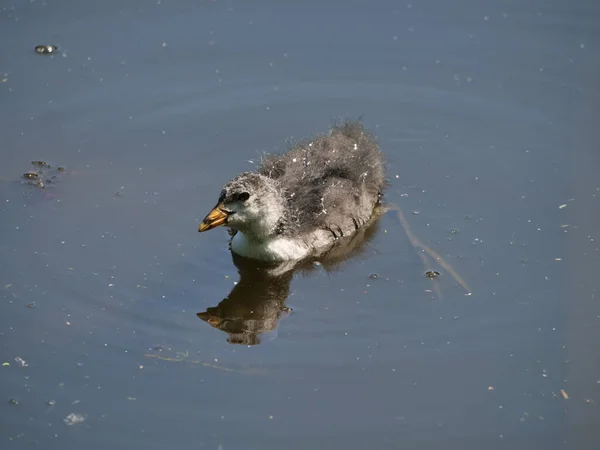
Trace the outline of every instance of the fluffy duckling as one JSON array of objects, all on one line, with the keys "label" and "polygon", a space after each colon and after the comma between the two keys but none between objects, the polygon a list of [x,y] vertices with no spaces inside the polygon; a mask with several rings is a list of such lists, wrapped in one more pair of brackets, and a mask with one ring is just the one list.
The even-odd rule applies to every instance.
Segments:
[{"label": "fluffy duckling", "polygon": [[380,200],[385,184],[383,156],[373,136],[367,132],[359,122],[346,122],[332,128],[329,133],[301,143],[284,154],[266,156],[256,172],[246,172],[237,176],[224,186],[216,205],[199,226],[200,233],[222,225],[232,229],[231,251],[239,255],[257,260],[277,262],[302,259],[317,256],[332,247],[339,238],[353,234],[368,222]]}]

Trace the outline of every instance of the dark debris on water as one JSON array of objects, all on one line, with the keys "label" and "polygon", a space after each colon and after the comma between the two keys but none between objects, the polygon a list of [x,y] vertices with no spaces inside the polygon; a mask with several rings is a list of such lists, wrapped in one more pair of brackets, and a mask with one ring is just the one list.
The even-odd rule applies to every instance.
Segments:
[{"label": "dark debris on water", "polygon": [[35,160],[31,161],[29,170],[25,172],[22,176],[28,184],[35,186],[41,189],[45,188],[49,184],[54,183],[57,179],[59,174],[63,173],[66,169],[62,166],[53,167],[52,165],[42,160]]},{"label": "dark debris on water", "polygon": [[50,54],[55,54],[58,49],[59,48],[55,45],[39,45],[34,48],[34,49],[36,53],[45,55]]}]

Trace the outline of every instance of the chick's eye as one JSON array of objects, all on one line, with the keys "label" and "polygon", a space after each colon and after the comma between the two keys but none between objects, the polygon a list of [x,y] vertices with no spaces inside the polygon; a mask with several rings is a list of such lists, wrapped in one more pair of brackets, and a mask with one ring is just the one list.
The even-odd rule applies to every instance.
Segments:
[{"label": "chick's eye", "polygon": [[238,193],[237,200],[240,201],[246,201],[250,196],[251,195],[247,192],[243,192],[239,194]]}]

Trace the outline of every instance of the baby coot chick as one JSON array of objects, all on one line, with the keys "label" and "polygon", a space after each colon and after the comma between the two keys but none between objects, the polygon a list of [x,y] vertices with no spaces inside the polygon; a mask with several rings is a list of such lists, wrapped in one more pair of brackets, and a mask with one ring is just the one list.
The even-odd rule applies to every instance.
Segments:
[{"label": "baby coot chick", "polygon": [[286,153],[266,156],[256,172],[247,172],[240,174],[224,186],[216,205],[199,226],[200,233],[222,225],[232,229],[231,251],[242,256],[263,261],[276,261],[297,260],[312,256],[317,256],[332,247],[338,238],[350,235],[367,223],[371,217],[382,195],[385,183],[383,158],[376,141],[359,122],[346,122],[332,128],[329,133],[301,143]]}]

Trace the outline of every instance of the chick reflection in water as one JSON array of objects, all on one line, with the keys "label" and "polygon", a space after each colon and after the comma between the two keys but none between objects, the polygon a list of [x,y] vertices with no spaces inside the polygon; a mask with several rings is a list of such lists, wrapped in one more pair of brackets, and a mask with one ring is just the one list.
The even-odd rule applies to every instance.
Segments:
[{"label": "chick reflection in water", "polygon": [[306,275],[318,270],[333,272],[341,268],[344,262],[365,253],[368,248],[368,243],[376,233],[377,223],[381,208],[377,207],[369,223],[352,235],[338,240],[337,244],[319,258],[305,261],[300,264],[288,262],[277,264],[261,263],[232,253],[232,259],[241,277],[228,296],[217,305],[197,314],[199,318],[214,327],[229,334],[227,341],[232,344],[255,345],[261,343],[261,334],[270,333],[275,336],[279,320],[292,312],[285,304],[290,291],[290,285],[295,273]]}]

